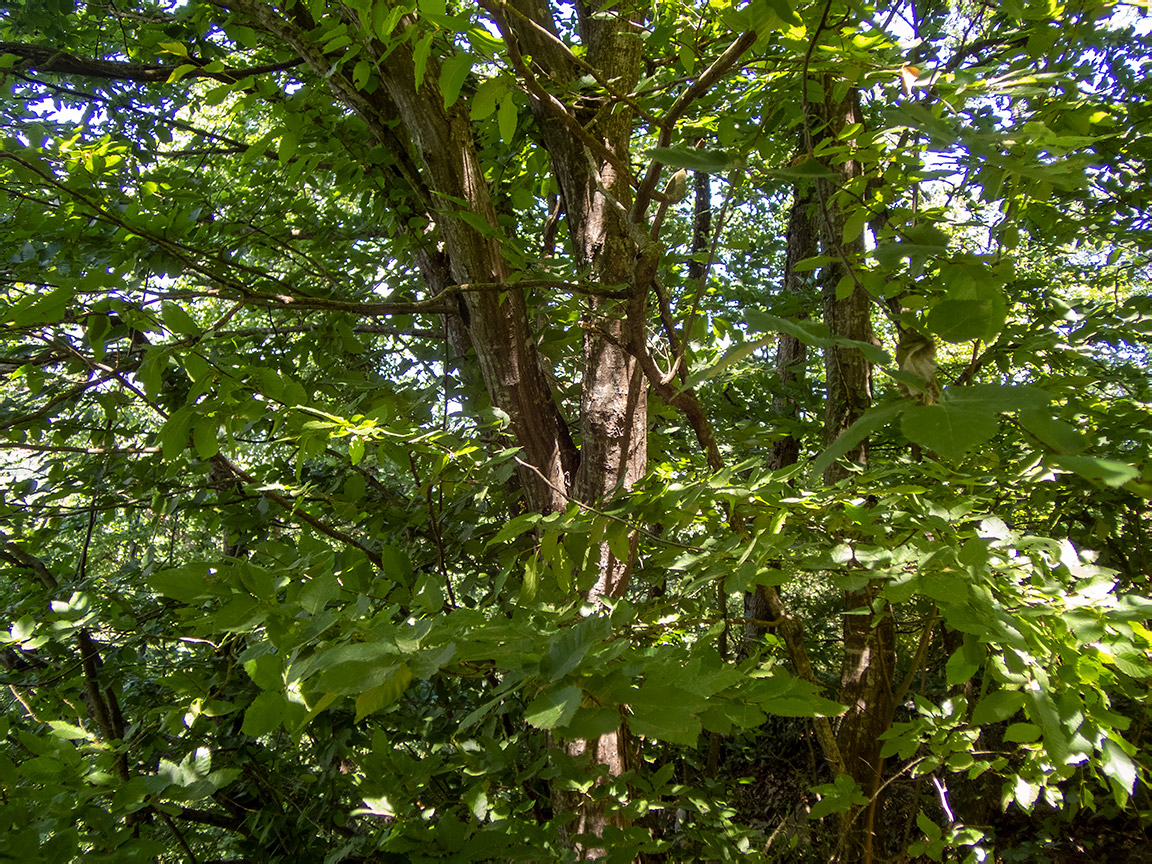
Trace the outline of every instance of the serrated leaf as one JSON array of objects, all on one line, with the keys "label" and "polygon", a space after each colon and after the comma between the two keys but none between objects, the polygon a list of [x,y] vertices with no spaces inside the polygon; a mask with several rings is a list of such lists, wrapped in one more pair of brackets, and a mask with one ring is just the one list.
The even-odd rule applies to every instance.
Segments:
[{"label": "serrated leaf", "polygon": [[80,727],[65,721],[57,720],[49,720],[48,724],[51,729],[54,737],[70,740],[89,739],[90,735],[87,731]]},{"label": "serrated leaf", "polygon": [[298,148],[298,138],[296,134],[290,130],[286,130],[281,134],[277,152],[277,157],[280,164],[285,166],[293,158]]},{"label": "serrated leaf", "polygon": [[1018,712],[1024,705],[1024,695],[1019,691],[1000,690],[988,694],[977,703],[972,715],[972,724],[981,725],[999,722],[1008,719]]},{"label": "serrated leaf", "polygon": [[952,655],[946,663],[946,679],[949,686],[957,686],[970,680],[981,667],[983,658],[983,653],[979,643],[974,640],[966,640]]},{"label": "serrated leaf", "polygon": [[528,513],[517,516],[506,522],[488,542],[489,547],[509,540],[532,530],[542,517],[539,513]]},{"label": "serrated leaf", "polygon": [[557,681],[578,667],[591,647],[607,638],[611,632],[611,625],[608,619],[601,616],[591,616],[580,621],[572,627],[565,628],[559,632],[550,645],[546,662],[541,665],[541,672],[547,679]]},{"label": "serrated leaf", "polygon": [[1124,807],[1127,803],[1127,799],[1134,791],[1137,775],[1137,770],[1135,765],[1119,744],[1109,739],[1105,739],[1102,748],[1101,770],[1113,782],[1113,789],[1118,805]]},{"label": "serrated leaf", "polygon": [[942,401],[954,406],[997,412],[1010,412],[1024,410],[1033,410],[1045,408],[1051,401],[1051,397],[1045,390],[1029,385],[1004,385],[991,383],[948,388],[943,391]]},{"label": "serrated leaf", "polygon": [[736,167],[739,162],[738,158],[724,151],[695,148],[656,147],[651,152],[651,158],[667,166],[678,168],[683,168],[706,173],[716,173]]},{"label": "serrated leaf", "polygon": [[1031,689],[1025,691],[1025,705],[1026,711],[1031,720],[1040,726],[1048,756],[1058,767],[1067,764],[1070,750],[1068,737],[1061,723],[1059,713],[1051,694],[1043,690]]},{"label": "serrated leaf", "polygon": [[403,694],[407,688],[412,678],[411,672],[406,664],[401,664],[393,669],[393,673],[387,681],[361,693],[356,699],[355,706],[355,719],[358,723],[362,718],[378,711],[397,701]]},{"label": "serrated leaf", "polygon": [[511,142],[516,131],[518,114],[511,93],[506,93],[501,97],[497,116],[498,128],[503,142],[507,144]]},{"label": "serrated leaf", "polygon": [[259,693],[246,710],[241,729],[242,734],[254,737],[259,737],[270,733],[279,727],[286,714],[286,701],[283,695],[277,691],[266,691]]},{"label": "serrated leaf", "polygon": [[457,101],[462,87],[471,71],[473,59],[469,53],[459,52],[449,57],[442,63],[439,80],[439,86],[444,102],[444,107],[449,108]]},{"label": "serrated leaf", "polygon": [[153,590],[162,595],[183,602],[191,602],[207,593],[208,566],[201,564],[194,564],[155,572],[145,580]]},{"label": "serrated leaf", "polygon": [[948,460],[957,460],[970,450],[994,437],[999,427],[996,414],[986,411],[954,407],[943,403],[938,405],[910,405],[904,412],[901,425],[903,432],[908,439]]},{"label": "serrated leaf", "polygon": [[870,362],[881,366],[890,364],[893,360],[888,353],[876,345],[858,340],[845,339],[832,336],[826,325],[820,322],[806,321],[795,321],[756,309],[746,309],[744,317],[752,331],[769,331],[782,332],[791,335],[808,345],[823,348],[835,345],[860,350]]},{"label": "serrated leaf", "polygon": [[836,179],[840,176],[817,158],[802,157],[800,161],[792,165],[771,172],[776,176],[789,179]]},{"label": "serrated leaf", "polygon": [[855,779],[846,774],[841,774],[836,777],[834,782],[830,784],[824,784],[813,787],[812,791],[819,795],[820,799],[812,808],[809,814],[809,819],[819,819],[831,814],[848,812],[853,806],[861,806],[868,803],[868,799]]},{"label": "serrated leaf", "polygon": [[413,51],[413,56],[415,83],[417,90],[422,87],[426,73],[428,60],[430,56],[434,33],[430,31],[418,40]]},{"label": "serrated leaf", "polygon": [[179,64],[169,76],[166,83],[173,83],[180,80],[190,73],[196,71],[199,67],[192,64]]},{"label": "serrated leaf", "polygon": [[525,564],[524,574],[522,580],[519,598],[521,603],[530,605],[535,599],[539,585],[539,568],[537,555],[534,551]]},{"label": "serrated leaf", "polygon": [[497,78],[489,78],[480,83],[472,100],[470,116],[473,121],[479,121],[485,119],[495,112],[498,98],[507,88],[503,81]]},{"label": "serrated leaf", "polygon": [[75,292],[71,287],[59,287],[40,297],[26,307],[17,311],[13,318],[14,323],[21,327],[30,325],[56,322],[64,318],[68,307],[74,298]]},{"label": "serrated leaf", "polygon": [[567,686],[558,690],[549,690],[534,699],[526,708],[525,719],[530,725],[543,730],[565,726],[579,708],[582,697],[581,688],[574,686]]},{"label": "serrated leaf", "polygon": [[629,729],[634,733],[658,740],[691,747],[695,745],[702,730],[702,724],[699,718],[685,709],[673,706],[665,707],[635,706],[628,722]]},{"label": "serrated leaf", "polygon": [[334,574],[328,573],[313,578],[299,591],[298,600],[302,608],[310,614],[314,615],[323,610],[326,604],[339,596],[340,586]]},{"label": "serrated leaf", "polygon": [[926,319],[925,326],[932,333],[948,342],[959,343],[978,339],[989,340],[1003,328],[1007,314],[1007,306],[1001,295],[993,299],[981,300],[944,300],[934,306]]},{"label": "serrated leaf", "polygon": [[193,443],[196,454],[202,460],[207,460],[219,453],[219,445],[217,437],[218,429],[218,422],[215,417],[205,416],[197,420],[193,428]]},{"label": "serrated leaf", "polygon": [[189,436],[194,422],[196,418],[194,409],[190,406],[184,406],[171,414],[160,429],[158,436],[158,441],[161,446],[163,458],[168,461],[174,460],[187,448]]},{"label": "serrated leaf", "polygon": [[1062,454],[1054,458],[1056,464],[1089,480],[1101,482],[1110,487],[1117,488],[1141,476],[1141,472],[1136,468],[1125,463],[1095,457],[1066,454]]},{"label": "serrated leaf", "polygon": [[1085,448],[1086,442],[1081,433],[1071,425],[1053,416],[1049,410],[1022,410],[1018,417],[1021,426],[1044,444],[1061,454],[1076,454]]},{"label": "serrated leaf", "polygon": [[869,409],[859,418],[813,461],[810,470],[811,477],[819,477],[834,463],[856,447],[860,442],[892,421],[910,406],[906,401],[895,402]]},{"label": "serrated leaf", "polygon": [[201,332],[201,328],[186,310],[182,306],[165,300],[161,306],[162,320],[169,331],[183,335],[196,335]]}]

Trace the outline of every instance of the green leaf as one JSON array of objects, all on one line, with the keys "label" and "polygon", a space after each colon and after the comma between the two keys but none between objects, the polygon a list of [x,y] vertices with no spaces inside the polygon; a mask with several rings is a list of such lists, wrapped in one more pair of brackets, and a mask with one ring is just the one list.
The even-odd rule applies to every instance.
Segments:
[{"label": "green leaf", "polygon": [[1134,791],[1137,778],[1137,769],[1129,756],[1119,744],[1110,739],[1105,739],[1102,748],[1102,760],[1099,768],[1110,780],[1118,806],[1123,807],[1127,805],[1128,799]]},{"label": "green leaf", "polygon": [[511,93],[506,93],[501,97],[497,116],[498,126],[502,141],[506,144],[511,143],[516,130],[518,113]]},{"label": "green leaf", "polygon": [[1136,468],[1128,464],[1095,457],[1066,454],[1061,454],[1052,459],[1057,465],[1091,481],[1103,483],[1110,487],[1117,488],[1141,476],[1141,472]]},{"label": "green leaf", "polygon": [[290,130],[285,130],[280,137],[277,153],[277,159],[281,165],[287,165],[292,159],[298,148],[298,138],[296,134]]},{"label": "green leaf", "polygon": [[674,705],[660,707],[639,705],[634,707],[628,721],[629,729],[634,733],[648,738],[691,747],[695,746],[702,730],[702,723],[698,717],[685,709]]},{"label": "green leaf", "polygon": [[620,728],[621,722],[620,708],[615,705],[580,707],[570,721],[564,725],[565,735],[573,738],[594,739]]},{"label": "green leaf", "polygon": [[546,662],[541,665],[541,674],[549,680],[556,681],[579,667],[585,656],[592,646],[608,638],[611,632],[611,624],[607,618],[600,616],[591,616],[581,620],[573,626],[564,629],[556,636],[549,649]]},{"label": "green leaf", "polygon": [[849,812],[854,806],[861,806],[868,803],[868,799],[854,778],[846,774],[839,774],[831,784],[824,784],[813,787],[811,791],[820,796],[820,800],[810,809],[809,819],[819,819],[832,814]]},{"label": "green leaf", "polygon": [[525,720],[532,726],[544,730],[565,726],[574,715],[582,700],[582,690],[575,686],[567,686],[556,690],[548,690],[537,697],[526,707]]},{"label": "green leaf", "polygon": [[249,676],[262,690],[278,690],[284,686],[283,663],[281,657],[276,654],[266,653],[244,662],[244,669]]},{"label": "green leaf", "polygon": [[314,615],[323,610],[327,603],[337,599],[340,593],[340,586],[334,574],[328,573],[313,578],[302,588],[298,596],[301,607],[310,614]]},{"label": "green leaf", "polygon": [[799,26],[803,24],[803,21],[788,0],[756,0],[757,5],[763,5],[770,9],[782,22],[793,25]]},{"label": "green leaf", "polygon": [[368,82],[370,76],[373,68],[372,64],[367,59],[359,59],[355,65],[352,75],[352,83],[358,89],[363,89]]},{"label": "green leaf", "polygon": [[188,446],[192,425],[196,418],[195,409],[190,406],[184,406],[171,414],[160,429],[158,436],[158,441],[162,449],[163,458],[168,461],[176,459]]},{"label": "green leaf", "polygon": [[1029,385],[1006,385],[990,383],[958,387],[950,387],[944,390],[942,400],[947,403],[956,407],[996,412],[1006,412],[1045,409],[1051,401],[1051,397],[1045,390]]},{"label": "green leaf", "polygon": [[1070,752],[1070,744],[1066,733],[1060,720],[1059,712],[1051,694],[1045,690],[1029,688],[1025,692],[1025,709],[1031,720],[1040,726],[1048,756],[1056,766],[1067,765]]},{"label": "green leaf", "polygon": [[208,594],[207,578],[209,574],[208,564],[193,564],[180,567],[157,571],[146,580],[152,589],[161,594],[179,601],[189,603],[200,597]]},{"label": "green leaf", "polygon": [[[345,645],[323,653],[313,668],[319,673],[314,680],[314,687],[322,692],[342,695],[359,694],[388,682],[396,675],[410,675],[407,664],[398,660],[387,645]],[[292,672],[294,676],[297,670],[294,665]]]},{"label": "green leaf", "polygon": [[449,108],[457,101],[462,87],[471,71],[473,59],[470,54],[460,52],[449,57],[442,63],[439,81],[439,85],[444,101],[444,107]]},{"label": "green leaf", "polygon": [[52,729],[52,733],[55,737],[70,740],[74,740],[87,739],[92,737],[85,729],[65,721],[57,720],[48,720],[48,726]]},{"label": "green leaf", "polygon": [[[946,663],[946,679],[949,686],[955,686],[967,683],[983,665],[984,655],[983,649],[978,641],[974,639],[965,639],[963,643],[952,655]],[[967,594],[965,585],[965,595]]]},{"label": "green leaf", "polygon": [[415,84],[417,89],[422,88],[426,72],[428,59],[430,57],[434,32],[430,31],[418,40],[413,50]]},{"label": "green leaf", "polygon": [[727,352],[724,357],[715,363],[696,372],[682,385],[681,389],[686,390],[694,388],[720,374],[726,369],[742,361],[769,344],[773,344],[776,340],[776,336],[769,336],[755,342],[742,345]]},{"label": "green leaf", "polygon": [[1029,409],[1021,411],[1018,418],[1021,425],[1025,430],[1035,436],[1039,441],[1061,454],[1077,454],[1085,448],[1086,442],[1082,434],[1068,423],[1053,417],[1048,410]]},{"label": "green leaf", "polygon": [[539,585],[539,574],[538,553],[534,552],[525,563],[519,598],[521,604],[530,604],[535,600]]},{"label": "green leaf", "polygon": [[684,168],[705,173],[716,173],[737,167],[741,162],[738,158],[724,151],[694,148],[655,147],[649,155],[653,160],[674,168]]},{"label": "green leaf", "polygon": [[1003,740],[1010,743],[1030,743],[1035,741],[1040,737],[1041,733],[1040,727],[1031,723],[1015,723],[1008,726],[1004,733]]},{"label": "green leaf", "polygon": [[286,701],[282,693],[275,691],[266,691],[259,693],[246,710],[241,729],[242,734],[254,737],[259,737],[269,734],[280,726],[286,715]]},{"label": "green leaf", "polygon": [[356,699],[355,706],[355,721],[358,722],[365,717],[380,710],[394,703],[403,695],[413,677],[406,663],[393,667],[392,675],[387,681],[361,693]]},{"label": "green leaf", "polygon": [[529,532],[542,518],[541,514],[527,513],[515,517],[508,521],[502,526],[487,544],[491,546],[508,541],[513,538]]},{"label": "green leaf", "polygon": [[993,298],[984,300],[944,300],[934,306],[927,317],[925,325],[928,330],[946,341],[957,343],[970,341],[975,339],[990,340],[1003,328],[1007,315],[1007,306],[1002,296],[998,294]]},{"label": "green leaf", "polygon": [[183,335],[197,335],[201,332],[201,328],[186,310],[181,306],[172,302],[164,301],[161,306],[161,313],[164,324],[171,332]]},{"label": "green leaf", "polygon": [[219,444],[217,439],[218,421],[214,416],[203,416],[196,421],[193,430],[193,444],[198,457],[203,460],[207,460],[219,453]]},{"label": "green leaf", "polygon": [[871,408],[860,417],[814,460],[810,468],[810,475],[815,478],[821,477],[829,467],[853,449],[872,434],[882,428],[910,407],[908,402],[902,400]]},{"label": "green leaf", "polygon": [[998,431],[999,425],[995,414],[987,411],[956,407],[944,403],[937,405],[909,405],[905,411],[902,420],[902,431],[908,439],[948,460],[958,460],[969,450],[993,438]]},{"label": "green leaf", "polygon": [[978,702],[972,714],[972,724],[981,725],[999,722],[1008,719],[1018,712],[1024,705],[1024,695],[1020,691],[1008,690],[998,690],[987,695]]},{"label": "green leaf", "polygon": [[480,83],[472,100],[470,116],[473,121],[481,121],[495,113],[498,97],[505,93],[507,88],[502,79],[496,78],[489,78]]},{"label": "green leaf", "polygon": [[58,322],[66,316],[67,310],[75,295],[74,289],[67,287],[58,287],[40,297],[30,304],[16,312],[12,322],[19,327],[41,324]]},{"label": "green leaf", "polygon": [[831,336],[827,326],[822,323],[807,321],[795,321],[755,309],[745,309],[745,319],[752,330],[760,332],[767,331],[783,332],[793,336],[808,345],[825,348],[836,345],[860,350],[869,361],[877,365],[889,365],[893,360],[888,353],[874,344]]},{"label": "green leaf", "polygon": [[814,158],[802,157],[800,161],[790,166],[778,169],[772,172],[775,176],[786,179],[802,180],[823,179],[835,180],[839,178],[838,174],[818,159]]}]

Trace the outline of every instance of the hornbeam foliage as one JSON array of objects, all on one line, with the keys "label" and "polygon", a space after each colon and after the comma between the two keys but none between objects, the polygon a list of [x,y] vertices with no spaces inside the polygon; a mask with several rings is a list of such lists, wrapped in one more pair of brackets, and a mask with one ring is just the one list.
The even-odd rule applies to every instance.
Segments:
[{"label": "hornbeam foliage", "polygon": [[0,506],[0,858],[32,862],[677,861],[1138,860],[1152,825],[1144,731],[1149,721],[1152,389],[1150,37],[1145,3],[971,2],[524,0],[9,0],[0,11]]}]

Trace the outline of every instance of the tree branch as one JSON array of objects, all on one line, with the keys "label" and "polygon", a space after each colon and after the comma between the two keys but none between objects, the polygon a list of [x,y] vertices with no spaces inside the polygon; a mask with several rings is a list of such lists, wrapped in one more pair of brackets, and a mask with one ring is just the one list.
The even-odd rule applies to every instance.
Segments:
[{"label": "tree branch", "polygon": [[184,78],[208,78],[226,83],[234,83],[249,76],[289,70],[304,63],[299,56],[293,60],[244,68],[232,68],[211,72],[206,69],[210,62],[202,58],[188,57],[180,64],[147,64],[79,57],[66,51],[52,47],[22,43],[0,42],[0,54],[9,54],[21,58],[20,66],[40,72],[143,83],[166,83],[180,66],[191,65],[197,67],[185,73]]}]

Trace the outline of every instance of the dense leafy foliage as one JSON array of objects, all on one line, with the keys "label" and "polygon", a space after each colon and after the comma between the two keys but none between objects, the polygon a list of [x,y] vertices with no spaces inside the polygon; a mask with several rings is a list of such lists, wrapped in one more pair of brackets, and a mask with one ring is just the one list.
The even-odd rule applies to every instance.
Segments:
[{"label": "dense leafy foliage", "polygon": [[[4,712],[0,719],[0,857],[36,861],[759,860],[1027,860],[1075,844],[1085,856],[1146,839],[1152,811],[1143,743],[1149,710],[1152,386],[1149,380],[1149,36],[1138,7],[1108,2],[967,4],[592,3],[414,0],[144,3],[13,0],[1,14],[0,478]],[[868,707],[848,691],[853,620],[889,640],[866,674],[892,707]],[[832,374],[817,358],[860,355],[875,374],[831,435]],[[881,763],[855,766],[837,723],[854,706],[881,716]],[[861,297],[875,336],[847,332],[829,309]],[[594,456],[622,435],[620,472],[589,480]],[[931,368],[903,362],[908,333],[936,347]],[[807,348],[789,379],[772,359],[787,338]],[[600,420],[610,391],[636,432]],[[635,49],[633,68],[595,41],[619,38]],[[535,444],[555,408],[556,458]],[[517,395],[538,377],[546,399],[527,411]],[[591,163],[587,212],[570,192]],[[619,734],[615,762],[589,744]],[[859,123],[828,113],[858,100]],[[804,252],[797,217],[821,238]],[[772,461],[785,439],[799,459]],[[773,598],[767,619],[749,600]]]}]

